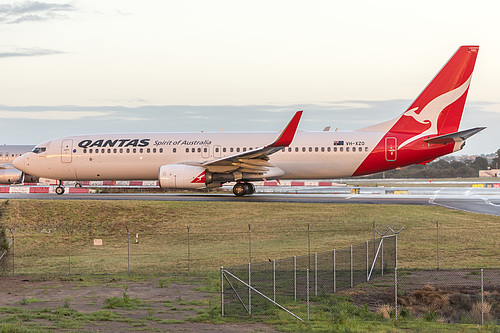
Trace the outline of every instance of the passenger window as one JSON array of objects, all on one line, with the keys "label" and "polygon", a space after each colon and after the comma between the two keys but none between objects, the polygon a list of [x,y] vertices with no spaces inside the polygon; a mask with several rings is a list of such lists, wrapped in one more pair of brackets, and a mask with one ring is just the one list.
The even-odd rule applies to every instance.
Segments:
[{"label": "passenger window", "polygon": [[302,147],[302,152],[306,152],[306,148],[304,147]]},{"label": "passenger window", "polygon": [[91,147],[89,150],[89,153],[93,153],[93,149]]},{"label": "passenger window", "polygon": [[163,148],[160,148],[159,151],[159,153],[163,153]]},{"label": "passenger window", "polygon": [[240,152],[240,148],[238,146],[236,149],[236,152]]},{"label": "passenger window", "polygon": [[156,153],[156,148],[153,148],[153,153]]},{"label": "passenger window", "polygon": [[189,153],[189,148],[187,148],[185,149],[186,153]]},{"label": "passenger window", "polygon": [[133,153],[136,153],[137,150],[135,149],[137,148],[133,148]]},{"label": "passenger window", "polygon": [[205,152],[203,153],[207,153],[208,152],[208,148],[204,147],[203,151]]},{"label": "passenger window", "polygon": [[337,147],[335,147],[333,148],[334,152],[337,152]]},{"label": "passenger window", "polygon": [[346,147],[346,152],[349,152],[349,147]]},{"label": "passenger window", "polygon": [[352,151],[355,152],[356,152],[356,147],[353,147]]},{"label": "passenger window", "polygon": [[143,153],[143,148],[140,148],[139,152],[142,153]]},{"label": "passenger window", "polygon": [[315,147],[315,152],[318,152],[319,151],[318,147]]},{"label": "passenger window", "polygon": [[368,152],[369,149],[367,148],[369,147],[365,147],[365,152]]},{"label": "passenger window", "polygon": [[295,147],[295,152],[299,152],[299,148],[297,147]]},{"label": "passenger window", "polygon": [[323,147],[321,147],[321,152],[324,152],[325,150],[325,148]]},{"label": "passenger window", "polygon": [[117,149],[115,147],[113,150],[113,153],[117,153]]},{"label": "passenger window", "polygon": [[217,152],[219,152],[219,148],[217,147],[215,148],[215,152],[219,153]]},{"label": "passenger window", "polygon": [[309,152],[312,152],[312,147],[309,147]]},{"label": "passenger window", "polygon": [[222,148],[222,150],[225,154],[226,151],[226,148],[224,148],[226,147]]},{"label": "passenger window", "polygon": [[120,153],[123,153],[123,148],[120,148]]},{"label": "passenger window", "polygon": [[111,153],[111,149],[109,147],[107,150],[108,153]]},{"label": "passenger window", "polygon": [[173,148],[173,153],[176,153],[176,148]]},{"label": "passenger window", "polygon": [[234,151],[233,147],[230,147],[230,152],[232,153]]},{"label": "passenger window", "polygon": [[288,152],[292,152],[292,148],[290,146],[288,149]]},{"label": "passenger window", "polygon": [[243,147],[243,152],[246,152],[247,149],[245,148],[247,147]]},{"label": "passenger window", "polygon": [[126,153],[130,153],[130,149],[128,147],[126,150]]},{"label": "passenger window", "polygon": [[150,148],[147,148],[147,151],[145,152],[150,153],[151,152]]},{"label": "passenger window", "polygon": [[343,152],[343,147],[340,147],[339,150],[341,152]]},{"label": "passenger window", "polygon": [[[83,149],[83,152],[84,154],[87,153],[87,149]],[[1,153],[0,155],[0,160],[1,158]]]},{"label": "passenger window", "polygon": [[327,147],[327,151],[330,152],[331,152],[331,147]]},{"label": "passenger window", "polygon": [[199,153],[201,153],[201,148],[198,148],[197,151]]}]

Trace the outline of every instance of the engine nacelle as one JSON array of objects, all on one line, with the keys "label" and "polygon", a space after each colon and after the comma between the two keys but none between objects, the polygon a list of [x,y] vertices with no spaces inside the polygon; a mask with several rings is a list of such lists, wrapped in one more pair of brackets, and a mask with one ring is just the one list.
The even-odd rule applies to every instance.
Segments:
[{"label": "engine nacelle", "polygon": [[14,169],[0,169],[0,184],[17,184],[22,182],[23,180],[23,172],[19,170],[12,168]]},{"label": "engine nacelle", "polygon": [[161,188],[184,189],[201,189],[207,187],[205,176],[206,172],[206,169],[202,167],[180,164],[171,164],[167,165],[161,166],[159,170],[159,184]]}]

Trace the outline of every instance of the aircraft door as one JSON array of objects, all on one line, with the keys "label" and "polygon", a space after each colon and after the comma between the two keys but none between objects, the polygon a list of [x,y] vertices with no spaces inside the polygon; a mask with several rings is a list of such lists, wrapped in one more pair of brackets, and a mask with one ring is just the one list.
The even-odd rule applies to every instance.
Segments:
[{"label": "aircraft door", "polygon": [[61,162],[64,163],[71,163],[72,161],[72,150],[73,140],[71,139],[67,139],[62,141],[61,150]]},{"label": "aircraft door", "polygon": [[205,145],[203,146],[202,147],[202,158],[209,158],[210,156],[210,146]]},{"label": "aircraft door", "polygon": [[397,160],[397,139],[394,137],[387,137],[385,141],[385,153],[386,161],[392,162]]}]

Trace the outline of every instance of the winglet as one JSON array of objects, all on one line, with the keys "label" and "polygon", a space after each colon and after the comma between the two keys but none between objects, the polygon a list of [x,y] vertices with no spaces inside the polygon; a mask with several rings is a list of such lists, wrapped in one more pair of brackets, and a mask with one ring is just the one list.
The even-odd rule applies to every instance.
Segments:
[{"label": "winglet", "polygon": [[289,146],[292,142],[296,132],[300,119],[302,115],[303,111],[297,111],[286,127],[281,133],[280,135],[275,142],[268,146],[269,147],[285,147]]}]

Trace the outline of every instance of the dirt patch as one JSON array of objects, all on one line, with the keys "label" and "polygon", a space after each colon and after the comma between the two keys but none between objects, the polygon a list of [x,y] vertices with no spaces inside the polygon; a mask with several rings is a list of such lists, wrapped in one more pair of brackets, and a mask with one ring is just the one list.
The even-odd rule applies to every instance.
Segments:
[{"label": "dirt patch", "polygon": [[[18,319],[33,327],[64,331],[75,328],[87,331],[111,332],[122,331],[142,331],[147,330],[195,332],[199,331],[212,332],[235,332],[274,331],[270,326],[259,324],[244,324],[232,323],[219,325],[201,322],[189,322],[190,318],[207,311],[212,294],[195,290],[200,284],[200,278],[183,278],[181,282],[165,282],[165,280],[171,281],[171,277],[165,278],[157,278],[146,281],[135,282],[127,281],[116,281],[112,278],[97,285],[84,281],[37,280],[29,277],[13,276],[15,277],[0,277],[0,322],[11,322],[8,317],[16,316],[16,311],[23,311],[29,319]],[[117,301],[130,300],[129,307],[122,307]],[[116,304],[108,300],[116,300]]]},{"label": "dirt patch", "polygon": [[[432,321],[438,321],[460,323],[480,323],[482,311],[486,322],[492,320],[500,321],[500,270],[484,270],[484,303],[481,299],[481,281],[480,270],[448,270],[416,271],[401,271],[398,275],[398,309],[403,309],[413,316]],[[376,278],[370,282],[361,284],[353,288],[339,292],[350,296],[357,305],[362,306],[366,305],[374,312],[387,312],[394,309],[395,298],[394,275],[390,275]]]}]

